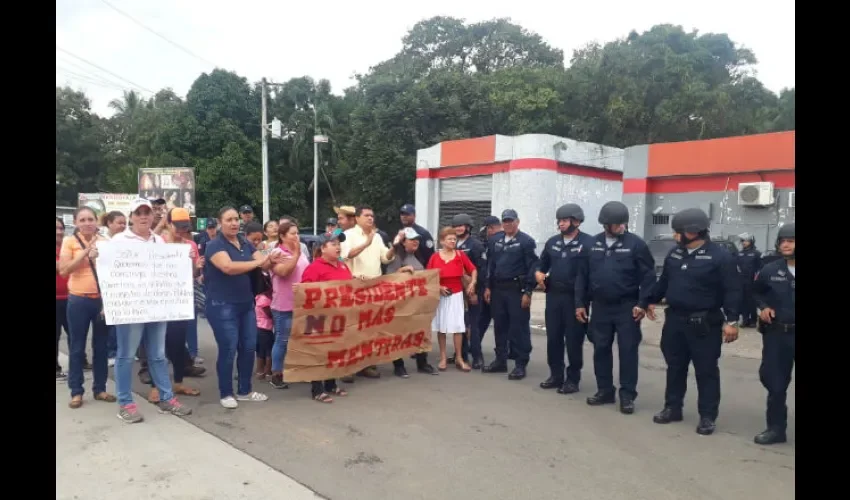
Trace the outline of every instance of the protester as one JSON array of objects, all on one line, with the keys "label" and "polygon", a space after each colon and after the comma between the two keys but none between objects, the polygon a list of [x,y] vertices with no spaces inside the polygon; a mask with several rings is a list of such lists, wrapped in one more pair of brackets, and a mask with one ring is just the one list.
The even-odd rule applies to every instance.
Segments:
[{"label": "protester", "polygon": [[[341,253],[340,242],[346,242],[346,234],[333,232],[321,234],[318,245],[322,253],[305,269],[301,278],[301,283],[312,283],[330,281],[349,280],[353,278],[352,274],[346,263],[340,260]],[[338,387],[335,378],[322,381],[312,381],[311,386],[311,393],[314,400],[321,403],[333,403],[332,395],[343,397],[348,395],[347,391]]]},{"label": "protester", "polygon": [[279,225],[278,221],[272,220],[264,222],[266,223],[263,226],[263,231],[265,236],[265,240],[262,249],[258,248],[258,249],[263,250],[269,250],[273,249],[276,245],[278,240],[278,235]]},{"label": "protester", "polygon": [[[456,250],[457,238],[455,229],[451,226],[443,228],[440,232],[440,250],[432,255],[426,269],[438,269],[440,274],[440,286],[441,298],[434,318],[432,322],[432,330],[438,331],[438,340],[440,352],[440,361],[438,365],[438,370],[443,371],[447,369],[447,355],[446,336],[452,333],[455,353],[461,353],[466,329],[465,320],[463,278],[464,274],[470,275],[471,279],[467,287],[467,293],[474,294],[476,289],[477,279],[477,271],[474,265],[464,252]],[[455,356],[455,363],[457,368],[468,373],[472,369],[461,356]]]},{"label": "protester", "polygon": [[106,381],[108,374],[108,363],[107,348],[108,332],[103,314],[103,307],[93,263],[97,257],[96,242],[107,240],[97,233],[97,219],[94,211],[86,206],[76,210],[74,214],[75,234],[64,238],[60,252],[59,269],[60,276],[68,277],[67,322],[69,327],[70,353],[68,384],[71,391],[70,409],[80,408],[83,403],[83,370],[86,342],[90,326],[93,337],[93,391],[95,401],[115,402],[115,396],[106,392]]},{"label": "protester", "polygon": [[255,297],[255,312],[257,319],[257,325],[258,333],[256,351],[256,376],[257,380],[264,380],[269,379],[272,375],[272,350],[274,342],[274,325],[271,308],[272,296],[272,290],[269,289]]},{"label": "protester", "polygon": [[[266,395],[252,390],[252,377],[257,337],[257,326],[254,308],[254,293],[250,274],[257,269],[268,269],[275,261],[268,255],[264,255],[239,233],[240,222],[239,213],[232,207],[224,207],[219,214],[221,225],[219,236],[206,245],[204,275],[207,288],[206,295],[206,312],[218,346],[218,357],[216,365],[222,407],[233,409],[238,408],[238,401],[261,402],[269,399]],[[233,383],[233,372],[234,358],[236,358],[238,389],[234,398]]]},{"label": "protester", "polygon": [[[412,228],[404,228],[404,238],[395,245],[396,251],[396,258],[387,265],[387,274],[402,272],[412,272],[424,270],[425,267],[418,258],[416,253],[421,243],[422,235]],[[427,353],[424,349],[417,353],[413,357],[416,361],[418,372],[435,375],[437,374],[432,365],[428,364],[427,359]],[[393,361],[394,369],[394,375],[403,378],[409,378],[402,358]]]},{"label": "protester", "polygon": [[[298,221],[293,217],[289,215],[284,215],[278,220],[279,227],[285,223],[288,222],[297,226],[299,225]],[[300,243],[302,254],[308,258],[308,261],[311,261],[313,257],[309,248],[302,240]],[[278,229],[278,233],[280,234],[280,229]]]},{"label": "protester", "polygon": [[[116,234],[123,232],[126,228],[126,217],[121,211],[112,211],[103,215],[101,221],[101,225],[107,227],[107,238],[110,239]],[[117,342],[115,325],[108,325],[108,340],[107,344],[108,360],[108,366],[114,366],[117,349]]]},{"label": "protester", "polygon": [[[118,353],[115,368],[115,379],[118,395],[119,412],[118,417],[126,423],[137,423],[144,420],[133,400],[132,387],[132,372],[133,356],[140,344],[144,340],[150,374],[154,385],[158,390],[159,400],[156,404],[161,413],[170,413],[181,417],[191,414],[192,410],[182,405],[173,394],[165,353],[166,321],[151,322],[117,325]],[[146,244],[165,244],[163,238],[152,231],[155,214],[151,202],[144,199],[137,199],[131,203],[131,226],[125,231],[114,236],[113,241],[127,242],[139,245]]]},{"label": "protester", "polygon": [[59,361],[59,345],[62,329],[64,328],[69,351],[70,353],[70,338],[67,320],[68,279],[60,274],[59,269],[60,254],[65,232],[65,224],[61,218],[56,217],[56,313],[55,317],[56,325],[56,378],[57,382],[66,380],[67,376],[63,371]]},{"label": "protester", "polygon": [[272,267],[272,278],[273,292],[271,309],[274,320],[274,328],[275,336],[272,351],[272,372],[271,385],[277,389],[285,389],[289,386],[283,380],[283,365],[286,354],[291,329],[294,306],[294,295],[293,286],[301,282],[302,274],[310,263],[302,248],[297,226],[293,221],[285,220],[279,225],[278,240],[275,251],[280,254],[283,260]]}]

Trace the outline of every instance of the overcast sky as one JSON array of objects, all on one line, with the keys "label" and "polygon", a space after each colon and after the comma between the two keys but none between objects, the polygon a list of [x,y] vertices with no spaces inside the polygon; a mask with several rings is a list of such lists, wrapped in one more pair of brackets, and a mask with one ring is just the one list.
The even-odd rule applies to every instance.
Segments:
[{"label": "overcast sky", "polygon": [[[758,58],[757,75],[767,87],[775,91],[795,86],[795,4],[793,0],[715,0],[708,2],[673,0],[596,0],[591,2],[495,0],[431,0],[408,2],[393,0],[328,0],[316,2],[277,0],[56,0],[57,84],[84,90],[92,100],[95,112],[109,115],[108,101],[121,96],[121,88],[133,87],[146,93],[170,86],[183,97],[196,77],[219,66],[256,81],[263,77],[280,82],[303,75],[330,80],[336,93],[353,83],[352,75],[394,55],[400,49],[402,36],[418,21],[437,15],[455,16],[474,22],[503,16],[542,36],[549,44],[564,50],[567,60],[574,50],[593,40],[605,42],[627,35],[631,29],[643,31],[658,23],[671,23],[706,32],[725,32],[736,42],[753,50]],[[147,30],[145,26],[184,48],[185,52]],[[109,7],[107,2],[136,20],[138,24]]]}]

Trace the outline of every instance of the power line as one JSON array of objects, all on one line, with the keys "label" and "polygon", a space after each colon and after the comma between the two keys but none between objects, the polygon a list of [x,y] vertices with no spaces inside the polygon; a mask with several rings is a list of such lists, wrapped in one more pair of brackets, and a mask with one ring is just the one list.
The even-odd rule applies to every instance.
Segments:
[{"label": "power line", "polygon": [[109,85],[118,87],[123,90],[123,86],[120,82],[116,82],[115,79],[110,78],[99,72],[93,70],[89,67],[85,66],[81,63],[70,60],[70,58],[63,58],[61,54],[57,54],[56,64],[57,68],[60,68],[60,63],[69,67],[64,69],[67,71],[69,69],[75,72],[81,73],[81,76],[96,80]]},{"label": "power line", "polygon": [[72,53],[71,52],[56,45],[56,49],[73,57],[97,69],[126,82],[132,86],[152,94],[156,94],[156,92],[150,90],[119,75],[100,66]]},{"label": "power line", "polygon": [[101,0],[105,5],[119,14],[128,19],[142,28],[182,51],[187,54],[201,61],[214,67],[218,67],[220,66],[197,54],[185,47],[147,26],[132,16],[116,7],[107,0]]},{"label": "power line", "polygon": [[57,66],[57,72],[66,74],[72,80],[76,80],[80,82],[105,88],[116,90],[125,90],[120,87],[113,84],[106,83],[105,81],[99,81],[89,76],[81,74],[60,66]]}]

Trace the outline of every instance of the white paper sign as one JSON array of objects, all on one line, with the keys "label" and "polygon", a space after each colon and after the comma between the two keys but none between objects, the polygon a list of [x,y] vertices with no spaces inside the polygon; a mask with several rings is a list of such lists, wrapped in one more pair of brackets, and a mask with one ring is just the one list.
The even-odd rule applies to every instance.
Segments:
[{"label": "white paper sign", "polygon": [[194,291],[189,244],[153,244],[122,241],[106,241],[97,243],[98,255],[96,268],[104,306],[106,325],[116,325],[193,319],[194,315]]}]

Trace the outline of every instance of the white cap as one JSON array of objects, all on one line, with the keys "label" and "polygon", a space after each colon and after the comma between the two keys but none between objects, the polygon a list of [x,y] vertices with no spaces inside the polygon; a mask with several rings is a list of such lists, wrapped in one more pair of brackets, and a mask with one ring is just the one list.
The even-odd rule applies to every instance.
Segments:
[{"label": "white cap", "polygon": [[410,227],[408,227],[404,229],[404,237],[407,239],[416,239],[421,237],[421,236],[417,231]]},{"label": "white cap", "polygon": [[137,198],[131,203],[131,207],[130,212],[132,213],[136,212],[139,207],[145,206],[151,209],[153,208],[150,201],[142,198]]}]

